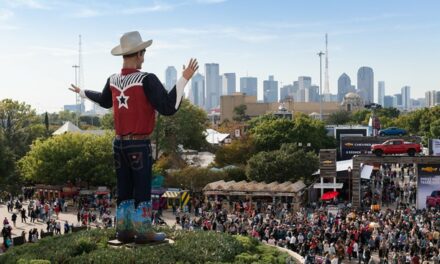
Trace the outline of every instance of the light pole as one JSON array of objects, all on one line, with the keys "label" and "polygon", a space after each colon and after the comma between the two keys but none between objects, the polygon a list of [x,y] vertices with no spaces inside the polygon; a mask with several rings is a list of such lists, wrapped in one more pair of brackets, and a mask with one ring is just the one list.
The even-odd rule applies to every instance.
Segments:
[{"label": "light pole", "polygon": [[320,88],[319,92],[320,96],[319,95],[320,111],[320,119],[322,122],[322,57],[325,53],[321,51],[320,52],[316,54],[319,56],[320,60]]},{"label": "light pole", "polygon": [[[79,107],[82,107],[80,103],[79,94],[77,93],[75,93],[76,97],[75,99],[76,109],[76,124],[79,128],[79,119],[80,111]],[[75,74],[75,86],[78,86],[78,75],[77,70],[78,70],[80,66],[78,65],[73,65],[72,68],[74,68]]]}]

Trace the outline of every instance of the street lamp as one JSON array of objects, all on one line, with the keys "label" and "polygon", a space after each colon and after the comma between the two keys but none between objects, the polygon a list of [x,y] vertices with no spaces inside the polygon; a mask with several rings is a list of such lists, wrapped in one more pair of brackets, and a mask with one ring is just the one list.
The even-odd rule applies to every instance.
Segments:
[{"label": "street lamp", "polygon": [[[76,115],[76,124],[79,128],[79,119],[80,111],[81,104],[79,104],[80,100],[79,98],[79,94],[77,93],[75,93],[75,97]],[[74,68],[75,76],[75,86],[78,86],[78,71],[80,67],[79,65],[73,65],[72,68]]]},{"label": "street lamp", "polygon": [[322,122],[322,57],[325,53],[321,51],[320,52],[316,54],[319,56],[320,60],[320,88],[319,92],[320,96],[319,95],[320,111],[320,119]]}]

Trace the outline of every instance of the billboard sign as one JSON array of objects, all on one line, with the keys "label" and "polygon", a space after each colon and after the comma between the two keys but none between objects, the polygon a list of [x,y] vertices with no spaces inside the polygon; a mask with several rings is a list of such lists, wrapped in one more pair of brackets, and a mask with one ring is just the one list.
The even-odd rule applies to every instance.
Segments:
[{"label": "billboard sign", "polygon": [[[418,176],[417,191],[417,206],[416,204],[417,209],[423,209],[429,207],[434,207],[438,200],[440,203],[440,196],[438,196],[436,191],[440,191],[440,164],[418,164],[417,167]],[[431,195],[434,194],[434,196]]]},{"label": "billboard sign", "polygon": [[336,177],[336,149],[321,149],[320,152],[319,156],[320,160],[320,176],[323,177]]}]

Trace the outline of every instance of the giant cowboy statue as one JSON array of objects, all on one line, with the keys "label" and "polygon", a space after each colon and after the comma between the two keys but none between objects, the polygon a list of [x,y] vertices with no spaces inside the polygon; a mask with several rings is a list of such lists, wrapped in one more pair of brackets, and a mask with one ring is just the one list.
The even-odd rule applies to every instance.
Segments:
[{"label": "giant cowboy statue", "polygon": [[139,33],[135,31],[126,33],[120,38],[120,44],[111,50],[112,55],[123,57],[123,66],[121,72],[110,76],[101,92],[82,90],[74,85],[69,89],[80,94],[83,98],[87,98],[105,108],[113,108],[114,115],[115,137],[113,144],[115,169],[117,176],[117,193],[116,230],[118,240],[124,243],[134,242],[140,244],[152,241],[160,241],[165,239],[165,235],[161,233],[156,233],[152,230],[151,219],[152,204],[151,199],[152,165],[152,157],[150,141],[149,137],[154,128],[156,111],[163,115],[173,115],[179,109],[185,86],[199,67],[196,59],[191,59],[187,67],[183,67],[183,75],[168,93],[155,74],[140,71],[143,63],[146,49],[152,44],[152,40],[143,41]]}]

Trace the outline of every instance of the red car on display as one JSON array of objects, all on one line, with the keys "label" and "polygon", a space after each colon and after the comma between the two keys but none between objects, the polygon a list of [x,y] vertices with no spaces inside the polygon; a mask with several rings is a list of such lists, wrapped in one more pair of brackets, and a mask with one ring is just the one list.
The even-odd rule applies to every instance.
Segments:
[{"label": "red car on display", "polygon": [[409,142],[406,142],[402,139],[390,139],[392,140],[388,140],[381,144],[373,144],[371,147],[371,151],[377,156],[381,156],[384,154],[403,154],[407,153],[409,156],[413,156],[417,153],[419,153],[423,150],[421,144]]},{"label": "red car on display", "polygon": [[426,207],[430,208],[431,207],[435,207],[440,206],[440,191],[437,190],[432,192],[431,195],[426,197]]}]

